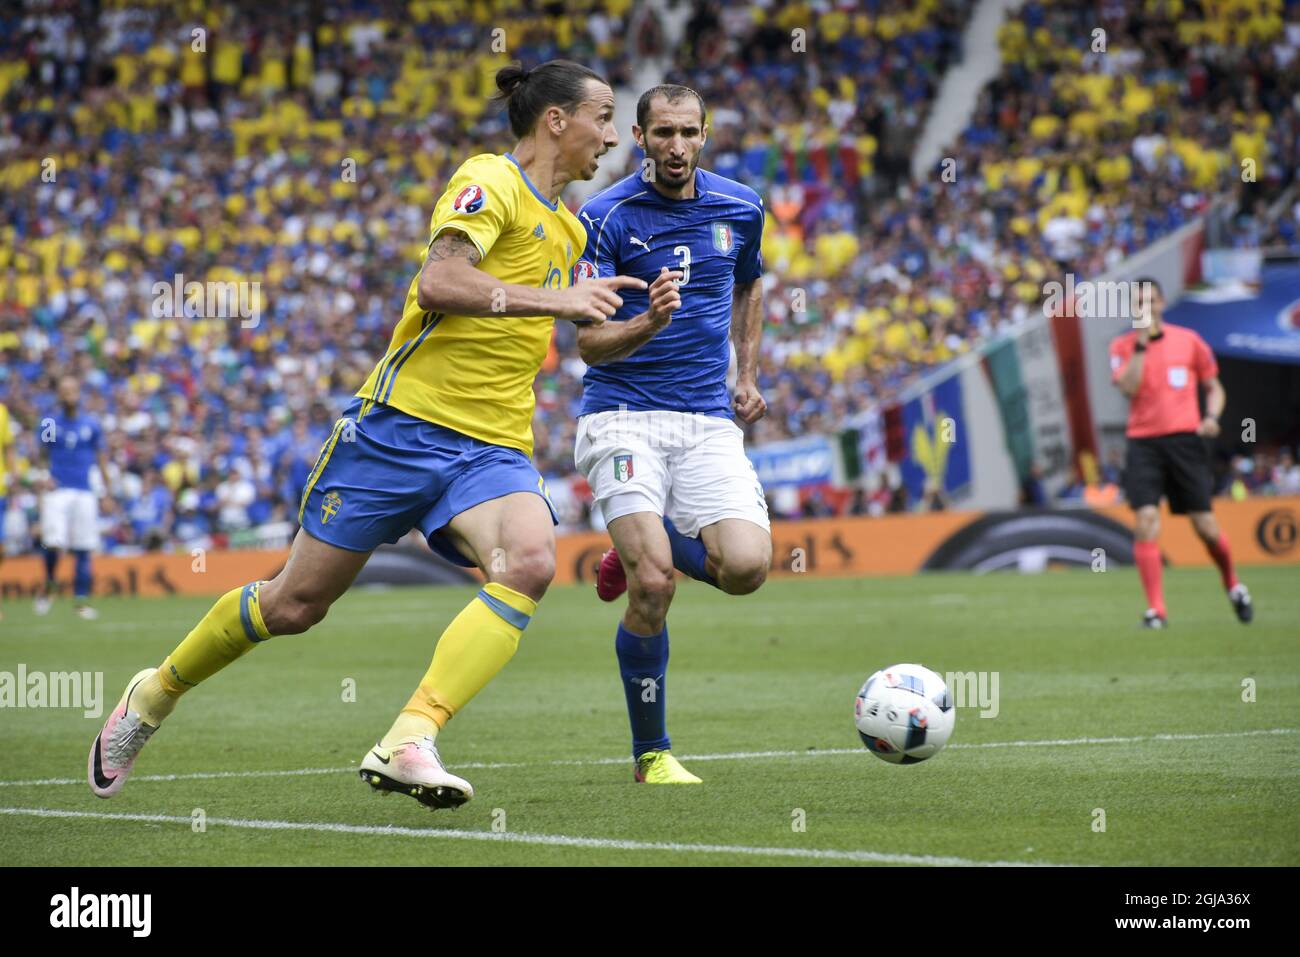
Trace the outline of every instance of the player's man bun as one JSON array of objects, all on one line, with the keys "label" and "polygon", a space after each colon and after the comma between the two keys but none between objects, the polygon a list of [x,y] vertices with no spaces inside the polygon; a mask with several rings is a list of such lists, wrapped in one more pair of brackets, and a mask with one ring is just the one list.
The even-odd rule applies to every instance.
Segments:
[{"label": "player's man bun", "polygon": [[538,120],[549,107],[558,106],[571,114],[586,97],[586,82],[593,79],[608,86],[608,81],[587,67],[569,60],[557,59],[549,61],[529,70],[516,63],[500,68],[494,77],[499,91],[492,99],[505,102],[512,132],[518,137],[523,138],[532,132]]},{"label": "player's man bun", "polygon": [[496,73],[495,79],[499,92],[496,98],[503,99],[509,98],[518,87],[527,79],[529,72],[518,64],[511,64],[502,68]]}]

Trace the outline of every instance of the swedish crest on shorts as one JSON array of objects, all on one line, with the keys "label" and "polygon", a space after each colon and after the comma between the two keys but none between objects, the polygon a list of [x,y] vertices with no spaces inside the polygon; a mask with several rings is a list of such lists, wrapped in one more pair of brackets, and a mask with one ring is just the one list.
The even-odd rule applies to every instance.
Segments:
[{"label": "swedish crest on shorts", "polygon": [[633,457],[630,453],[629,454],[615,455],[613,461],[615,479],[621,483],[626,483],[632,478],[634,473],[633,464]]},{"label": "swedish crest on shorts", "polygon": [[326,524],[338,513],[343,503],[340,495],[335,491],[331,490],[324,496],[321,506],[321,518],[322,524]]}]

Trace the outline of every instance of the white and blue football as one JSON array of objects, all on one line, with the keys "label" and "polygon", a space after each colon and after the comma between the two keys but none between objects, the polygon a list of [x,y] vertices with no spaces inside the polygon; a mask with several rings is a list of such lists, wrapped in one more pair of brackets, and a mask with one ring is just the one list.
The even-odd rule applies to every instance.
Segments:
[{"label": "white and blue football", "polygon": [[955,721],[953,699],[943,678],[919,664],[899,664],[877,671],[866,680],[855,699],[855,723],[862,742],[876,756],[889,763],[900,764],[918,763],[932,757],[944,748],[952,733]]}]

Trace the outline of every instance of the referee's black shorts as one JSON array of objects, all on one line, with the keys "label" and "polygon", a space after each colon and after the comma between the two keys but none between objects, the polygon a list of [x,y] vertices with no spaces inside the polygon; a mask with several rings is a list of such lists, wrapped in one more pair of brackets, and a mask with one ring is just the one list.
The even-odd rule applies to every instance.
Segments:
[{"label": "referee's black shorts", "polygon": [[1211,511],[1212,474],[1208,449],[1204,439],[1192,432],[1128,439],[1124,481],[1125,491],[1129,504],[1135,509],[1149,505],[1158,505],[1163,495],[1168,498],[1170,511],[1176,514]]}]

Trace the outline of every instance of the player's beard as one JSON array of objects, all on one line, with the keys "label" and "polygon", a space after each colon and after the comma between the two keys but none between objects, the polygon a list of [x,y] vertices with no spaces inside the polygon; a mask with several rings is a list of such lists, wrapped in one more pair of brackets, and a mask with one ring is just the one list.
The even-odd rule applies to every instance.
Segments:
[{"label": "player's beard", "polygon": [[666,160],[655,160],[655,178],[660,185],[674,190],[682,188],[691,181],[698,164],[698,156],[684,160],[685,166],[683,172],[676,174],[670,174]]}]

